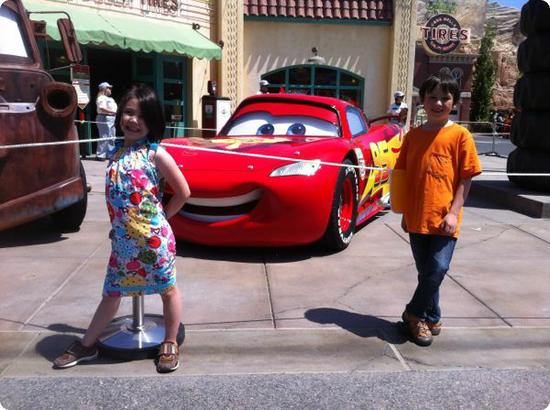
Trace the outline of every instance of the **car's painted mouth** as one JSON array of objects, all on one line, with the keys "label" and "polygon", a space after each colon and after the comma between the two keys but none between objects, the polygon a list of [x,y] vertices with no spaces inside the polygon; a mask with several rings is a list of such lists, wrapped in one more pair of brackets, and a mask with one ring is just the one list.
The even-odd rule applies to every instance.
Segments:
[{"label": "car's painted mouth", "polygon": [[193,197],[189,198],[187,202],[179,212],[180,215],[191,220],[202,222],[217,222],[235,220],[250,213],[256,206],[262,195],[262,189],[259,188],[242,195],[229,197],[207,198]]}]

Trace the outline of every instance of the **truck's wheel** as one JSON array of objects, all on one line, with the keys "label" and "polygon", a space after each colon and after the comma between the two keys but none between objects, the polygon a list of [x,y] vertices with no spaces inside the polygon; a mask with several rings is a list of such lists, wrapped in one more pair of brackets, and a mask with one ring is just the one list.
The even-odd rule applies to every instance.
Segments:
[{"label": "truck's wheel", "polygon": [[539,73],[528,73],[523,75],[516,83],[514,91],[514,103],[515,107],[521,110],[546,111],[550,111],[550,99],[547,94],[550,90],[550,72],[541,72]]},{"label": "truck's wheel", "polygon": [[[355,231],[357,217],[358,195],[358,183],[357,174],[353,167],[341,167],[336,184],[334,194],[328,225],[323,237],[320,242],[326,250],[339,251],[345,249],[350,243]],[[343,165],[351,165],[352,161],[344,160]]]},{"label": "truck's wheel", "polygon": [[542,0],[530,0],[522,7],[520,21],[520,29],[523,35],[528,36],[537,33],[550,31],[550,7],[546,1]]},{"label": "truck's wheel", "polygon": [[[507,162],[507,173],[550,173],[550,151],[532,150],[518,148],[510,153]],[[509,180],[515,184],[524,188],[544,192],[550,192],[550,176],[509,176]]]},{"label": "truck's wheel", "polygon": [[87,207],[87,198],[88,192],[85,172],[81,161],[80,164],[80,177],[84,193],[84,197],[78,202],[53,214],[52,217],[57,226],[63,231],[74,231],[78,230],[85,216]]},{"label": "truck's wheel", "polygon": [[519,45],[517,54],[518,68],[521,73],[537,72],[546,72],[550,71],[550,32],[548,33],[540,33],[531,35]]},{"label": "truck's wheel", "polygon": [[517,114],[513,119],[510,138],[515,145],[520,148],[526,148],[550,150],[550,112],[522,111]]}]

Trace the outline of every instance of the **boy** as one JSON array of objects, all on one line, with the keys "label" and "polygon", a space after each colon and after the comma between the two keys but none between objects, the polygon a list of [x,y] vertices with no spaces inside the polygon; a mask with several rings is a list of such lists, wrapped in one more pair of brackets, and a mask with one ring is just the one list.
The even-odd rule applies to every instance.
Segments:
[{"label": "boy", "polygon": [[402,229],[410,234],[410,244],[418,273],[418,284],[414,294],[402,316],[406,328],[413,342],[421,346],[429,346],[432,342],[432,336],[440,333],[441,329],[439,299],[439,288],[448,269],[459,233],[463,206],[469,192],[472,177],[481,173],[481,167],[472,136],[465,128],[449,120],[449,114],[459,98],[458,83],[450,76],[441,74],[429,77],[422,85],[419,92],[427,117],[426,123],[412,130],[406,136],[395,169],[400,170],[403,180],[401,185],[405,187],[403,206]]}]

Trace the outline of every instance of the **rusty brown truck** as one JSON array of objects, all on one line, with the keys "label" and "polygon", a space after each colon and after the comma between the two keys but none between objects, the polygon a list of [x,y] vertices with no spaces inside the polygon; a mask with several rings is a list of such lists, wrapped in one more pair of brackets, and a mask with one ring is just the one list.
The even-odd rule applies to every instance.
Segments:
[{"label": "rusty brown truck", "polygon": [[[0,231],[50,214],[62,230],[77,230],[84,219],[87,203],[86,177],[79,156],[79,146],[75,143],[57,145],[48,143],[75,141],[78,137],[74,122],[77,100],[76,92],[71,85],[55,81],[45,69],[41,59],[35,35],[45,35],[45,24],[38,20],[32,21],[20,0],[0,0]],[[58,25],[69,63],[78,63],[81,55],[70,18],[59,18]],[[12,147],[20,144],[37,144],[20,148]]]}]

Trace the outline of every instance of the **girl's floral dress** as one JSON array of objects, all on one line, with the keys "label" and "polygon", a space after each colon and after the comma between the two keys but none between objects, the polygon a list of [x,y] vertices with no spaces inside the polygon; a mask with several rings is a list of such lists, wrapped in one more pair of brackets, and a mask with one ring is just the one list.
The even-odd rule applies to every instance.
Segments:
[{"label": "girl's floral dress", "polygon": [[161,202],[162,193],[159,187],[160,175],[153,161],[154,154],[158,148],[158,144],[153,144],[144,139],[128,147],[120,147],[108,163],[106,175],[106,202],[112,226],[111,236],[112,249],[102,294],[110,296],[133,296],[165,292],[176,284],[175,254],[176,250],[174,235],[166,219]]}]

